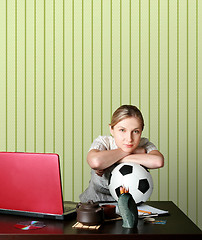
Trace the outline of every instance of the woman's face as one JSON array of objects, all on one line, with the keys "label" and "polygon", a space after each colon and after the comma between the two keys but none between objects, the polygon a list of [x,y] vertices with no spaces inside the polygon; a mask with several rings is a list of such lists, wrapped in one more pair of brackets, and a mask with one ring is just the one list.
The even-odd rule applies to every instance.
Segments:
[{"label": "woman's face", "polygon": [[142,130],[142,125],[140,120],[138,119],[140,118],[132,117],[128,117],[119,122],[112,128],[110,126],[110,131],[112,136],[114,137],[116,145],[120,148],[125,152],[132,153],[138,146],[141,138]]}]

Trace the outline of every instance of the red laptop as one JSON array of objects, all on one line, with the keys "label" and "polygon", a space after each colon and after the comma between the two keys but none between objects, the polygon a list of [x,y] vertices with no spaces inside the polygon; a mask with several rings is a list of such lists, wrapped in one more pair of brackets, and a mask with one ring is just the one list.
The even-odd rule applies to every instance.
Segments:
[{"label": "red laptop", "polygon": [[57,154],[37,153],[32,153],[0,152],[0,213],[13,214],[58,219],[64,219],[65,215],[71,214],[76,211],[76,203],[72,202],[63,202],[62,189],[60,171],[59,157]]}]

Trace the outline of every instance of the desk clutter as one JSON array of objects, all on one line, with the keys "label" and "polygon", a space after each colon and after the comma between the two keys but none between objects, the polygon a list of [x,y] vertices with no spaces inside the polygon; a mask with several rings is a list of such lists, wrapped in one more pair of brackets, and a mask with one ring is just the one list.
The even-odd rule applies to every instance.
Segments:
[{"label": "desk clutter", "polygon": [[[72,227],[72,228],[83,229],[87,229],[94,230],[99,229],[102,224],[107,222],[110,221],[123,220],[121,215],[119,211],[118,203],[117,202],[113,202],[113,204],[105,203],[95,203],[91,200],[86,203],[79,203],[77,206],[77,221]],[[168,214],[170,213],[167,211],[158,209],[145,204],[141,204],[141,205],[137,207],[138,213],[138,218],[140,219],[144,219],[145,224],[146,223],[159,224],[164,224],[167,222],[163,221],[158,221],[151,217],[157,217],[161,215]]]},{"label": "desk clutter", "polygon": [[76,208],[77,216],[77,221],[85,225],[99,225],[105,220],[114,219],[112,218],[117,218],[116,210],[116,206],[114,205],[107,204],[103,205],[100,205],[97,201],[96,203],[91,200],[90,200],[86,203],[78,203]]},{"label": "desk clutter", "polygon": [[97,225],[91,226],[92,225],[88,226],[90,225],[85,225],[79,222],[76,222],[72,227],[72,228],[83,229],[95,230],[99,229],[101,225]]},{"label": "desk clutter", "polygon": [[102,223],[112,221],[120,220],[122,219],[120,215],[116,214],[116,206],[114,205],[107,204],[101,205],[98,203],[94,203],[93,201],[89,201],[86,203],[79,203],[77,206],[77,221],[72,227],[72,228],[85,229],[90,229],[92,230],[99,229]]},{"label": "desk clutter", "polygon": [[164,224],[162,225],[166,224],[167,221],[165,220],[156,220],[155,218],[151,218],[148,217],[143,219],[144,221],[144,223],[151,224]]},{"label": "desk clutter", "polygon": [[[96,230],[100,228],[101,227],[101,223],[100,225],[89,225],[83,224],[79,222],[76,222],[72,227],[72,228],[83,229]],[[103,223],[113,221],[122,220],[122,217],[118,215],[115,216],[117,217],[110,219],[105,219]]]},{"label": "desk clutter", "polygon": [[46,226],[43,222],[37,221],[29,221],[25,222],[20,222],[16,224],[15,223],[15,227],[20,229],[23,230],[33,230],[40,229]]}]

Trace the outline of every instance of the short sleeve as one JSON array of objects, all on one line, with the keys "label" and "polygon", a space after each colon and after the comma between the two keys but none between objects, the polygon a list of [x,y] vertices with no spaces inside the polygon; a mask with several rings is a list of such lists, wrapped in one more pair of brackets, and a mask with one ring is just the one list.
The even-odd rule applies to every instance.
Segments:
[{"label": "short sleeve", "polygon": [[90,147],[89,151],[93,149],[94,149],[101,150],[99,151],[109,150],[109,144],[110,146],[109,140],[107,136],[99,136],[99,137],[95,139],[91,145],[91,147]]},{"label": "short sleeve", "polygon": [[157,150],[157,147],[151,142],[146,138],[142,138],[139,145],[140,147],[144,147],[147,153],[148,153],[154,150]]}]

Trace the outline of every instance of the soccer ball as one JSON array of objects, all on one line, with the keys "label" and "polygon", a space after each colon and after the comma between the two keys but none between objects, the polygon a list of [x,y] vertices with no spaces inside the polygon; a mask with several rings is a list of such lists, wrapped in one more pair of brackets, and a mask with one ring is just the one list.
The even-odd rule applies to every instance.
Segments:
[{"label": "soccer ball", "polygon": [[121,163],[114,168],[110,174],[109,178],[108,183],[109,190],[113,198],[114,198],[117,202],[120,195],[120,187],[124,186],[124,187],[129,189],[129,192],[132,196],[137,204],[139,204],[143,202],[146,202],[151,195],[153,190],[153,182],[152,177],[150,173],[144,166],[134,163]]}]

